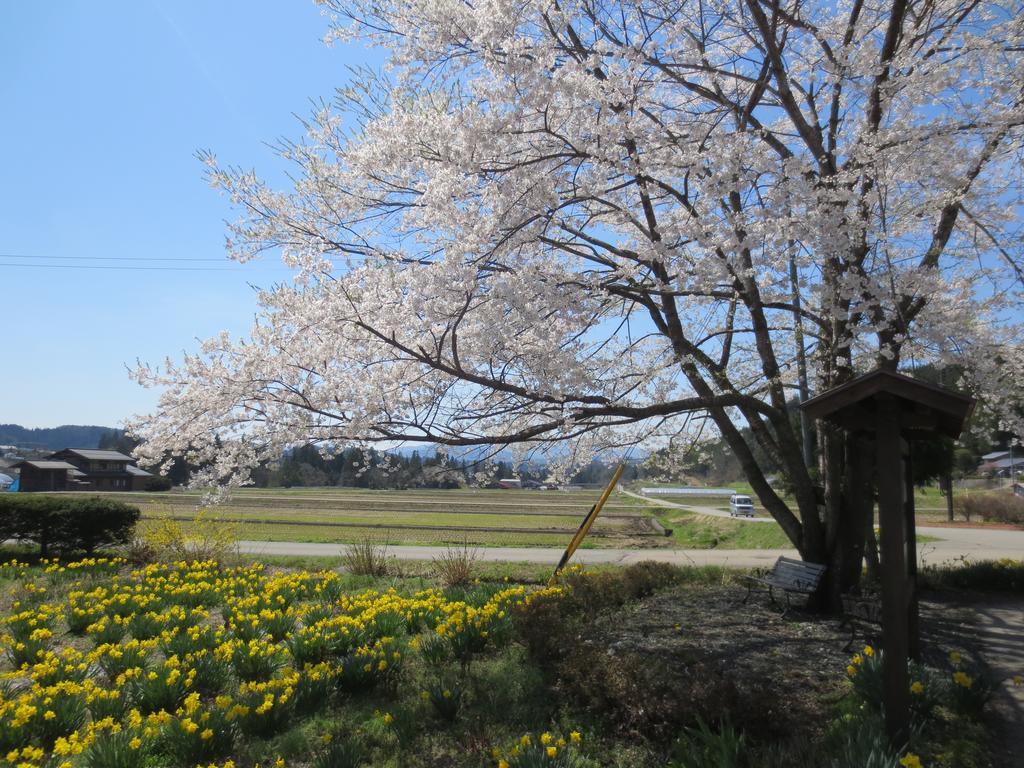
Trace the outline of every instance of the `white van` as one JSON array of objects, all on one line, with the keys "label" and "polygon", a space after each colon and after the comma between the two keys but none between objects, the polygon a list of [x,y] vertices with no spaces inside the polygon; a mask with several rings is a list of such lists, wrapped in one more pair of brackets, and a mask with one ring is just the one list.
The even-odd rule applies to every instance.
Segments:
[{"label": "white van", "polygon": [[730,515],[735,516],[754,517],[754,511],[753,502],[749,496],[733,494],[730,498],[729,507],[730,505]]}]

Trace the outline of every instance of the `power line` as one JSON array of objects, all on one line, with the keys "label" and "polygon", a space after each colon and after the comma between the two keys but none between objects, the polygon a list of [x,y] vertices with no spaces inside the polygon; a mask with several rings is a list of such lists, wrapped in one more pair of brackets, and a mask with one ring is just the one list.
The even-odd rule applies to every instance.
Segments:
[{"label": "power line", "polygon": [[159,266],[117,265],[77,264],[48,264],[10,263],[0,262],[0,268],[8,267],[70,269],[118,270],[177,271],[197,271],[201,272],[220,271],[238,271],[234,268],[226,267],[193,267]]},{"label": "power line", "polygon": [[17,254],[1,253],[0,258],[11,258],[46,261],[51,260],[113,261],[155,261],[186,262],[225,262],[227,258],[195,257],[167,257],[101,256],[69,256],[65,255],[53,256],[39,256],[23,254]]}]

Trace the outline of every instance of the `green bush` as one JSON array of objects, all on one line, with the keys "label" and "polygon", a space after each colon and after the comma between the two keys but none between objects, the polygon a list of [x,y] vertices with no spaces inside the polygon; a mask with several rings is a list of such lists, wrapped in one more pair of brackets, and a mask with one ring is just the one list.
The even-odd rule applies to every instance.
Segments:
[{"label": "green bush", "polygon": [[991,560],[972,562],[965,561],[960,565],[927,566],[919,572],[919,584],[925,588],[950,588],[957,589],[1024,593],[1024,560],[1014,560],[1005,558],[1000,560]]},{"label": "green bush", "polygon": [[168,477],[157,475],[148,479],[144,485],[144,490],[148,492],[163,492],[170,491],[172,487],[172,482]]},{"label": "green bush", "polygon": [[100,548],[126,544],[130,541],[140,515],[139,509],[115,500],[92,496],[85,497],[5,494],[0,497],[0,536],[37,544],[43,556],[48,556],[51,550],[91,553]]}]

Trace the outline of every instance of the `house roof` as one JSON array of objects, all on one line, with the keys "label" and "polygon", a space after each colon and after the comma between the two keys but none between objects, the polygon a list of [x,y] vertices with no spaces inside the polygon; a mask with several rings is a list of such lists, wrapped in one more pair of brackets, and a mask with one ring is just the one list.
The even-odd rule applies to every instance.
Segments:
[{"label": "house roof", "polygon": [[51,455],[58,455],[64,453],[71,453],[88,460],[111,461],[122,461],[133,462],[133,458],[117,451],[89,449],[76,449],[68,448]]},{"label": "house roof", "polygon": [[1004,468],[1024,466],[1024,457],[1016,457],[1012,458],[1001,459],[993,462],[991,462],[991,465],[996,468]]},{"label": "house roof", "polygon": [[20,467],[29,466],[36,469],[51,470],[77,470],[75,466],[67,462],[50,460],[28,460],[17,463],[14,467]]},{"label": "house roof", "polygon": [[134,465],[129,464],[125,469],[130,474],[135,476],[144,477],[153,476],[151,473],[138,467]]},{"label": "house roof", "polygon": [[991,452],[981,456],[981,460],[990,461],[1002,458],[1008,456],[1010,452],[1006,450],[998,451]]}]

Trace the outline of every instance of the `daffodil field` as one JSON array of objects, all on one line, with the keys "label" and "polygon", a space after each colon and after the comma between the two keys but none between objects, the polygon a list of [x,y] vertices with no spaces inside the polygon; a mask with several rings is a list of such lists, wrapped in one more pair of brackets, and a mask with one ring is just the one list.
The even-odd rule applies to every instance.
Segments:
[{"label": "daffodil field", "polygon": [[[223,567],[211,562],[174,563],[130,570],[118,559],[91,559],[67,563],[49,562],[40,570],[14,561],[1,567],[15,594],[0,639],[5,664],[0,691],[0,753],[13,768],[141,768],[145,766],[235,766],[243,744],[261,743],[374,691],[378,702],[414,683],[420,689],[421,711],[403,714],[404,720],[454,720],[462,693],[459,671],[480,655],[504,647],[510,640],[512,609],[553,588],[529,591],[523,586],[494,585],[477,592],[475,601],[452,600],[433,587],[404,596],[394,590],[349,592],[337,572],[269,572],[262,566]],[[526,735],[506,756],[503,747],[480,748],[486,764],[571,766],[581,737],[575,733]],[[343,768],[361,763],[360,749],[325,729],[298,762],[325,768]],[[398,723],[394,714],[376,711],[366,728],[409,732],[417,723]],[[284,756],[264,754],[263,765],[284,765]],[[529,745],[542,745],[538,764]],[[422,674],[406,674],[411,660]]]},{"label": "daffodil field", "polygon": [[958,651],[950,654],[944,671],[914,663],[909,669],[915,726],[912,741],[898,753],[885,744],[881,718],[882,655],[867,645],[846,663],[841,653],[820,657],[836,661],[827,685],[806,693],[802,711],[819,721],[788,720],[781,736],[764,730],[788,713],[763,714],[781,695],[770,686],[807,663],[803,656],[767,655],[771,666],[744,673],[741,690],[709,667],[691,679],[683,672],[665,689],[669,669],[654,662],[647,675],[627,649],[596,643],[595,621],[613,629],[640,621],[643,646],[700,664],[700,653],[714,635],[713,627],[671,620],[658,611],[693,603],[705,621],[718,609],[738,628],[730,644],[771,628],[777,643],[838,642],[826,618],[784,621],[751,605],[737,615],[734,589],[692,580],[701,574],[648,563],[599,574],[568,568],[553,587],[512,585],[506,579],[441,590],[423,579],[357,577],[328,570],[272,569],[259,563],[236,566],[207,562],[172,562],[133,568],[119,558],[0,563],[0,759],[10,768],[571,768],[778,768],[804,763],[843,768],[981,768],[985,763],[983,709],[996,687],[1021,685],[1020,677],[995,682]]}]

